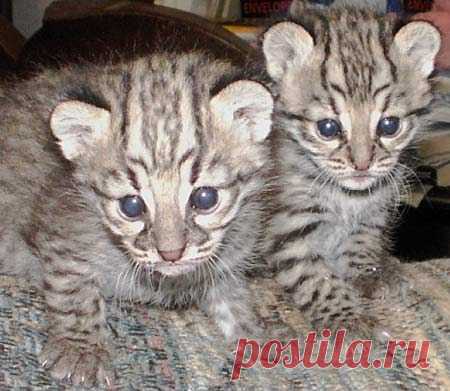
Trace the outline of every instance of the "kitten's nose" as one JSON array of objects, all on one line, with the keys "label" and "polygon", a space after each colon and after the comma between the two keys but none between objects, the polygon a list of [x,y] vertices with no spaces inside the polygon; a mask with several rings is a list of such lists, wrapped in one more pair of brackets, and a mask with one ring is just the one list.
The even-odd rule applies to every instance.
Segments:
[{"label": "kitten's nose", "polygon": [[366,161],[355,162],[355,169],[358,171],[367,171],[369,168],[371,164],[371,161],[368,160]]},{"label": "kitten's nose", "polygon": [[184,252],[186,246],[185,244],[182,248],[175,250],[171,250],[167,251],[157,250],[159,254],[165,261],[174,263],[180,260]]}]

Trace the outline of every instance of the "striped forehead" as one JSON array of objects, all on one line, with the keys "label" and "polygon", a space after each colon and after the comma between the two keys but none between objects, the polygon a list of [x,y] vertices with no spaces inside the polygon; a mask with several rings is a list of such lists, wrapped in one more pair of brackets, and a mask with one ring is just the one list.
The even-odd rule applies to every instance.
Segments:
[{"label": "striped forehead", "polygon": [[351,16],[347,15],[348,20],[331,23],[328,32],[328,38],[325,42],[324,51],[325,58],[324,65],[326,69],[322,71],[331,81],[335,81],[334,86],[349,97],[357,100],[366,100],[373,96],[374,91],[382,84],[393,82],[396,78],[394,66],[386,49],[386,44],[381,38],[384,34],[384,27],[373,20],[366,24],[352,19]]},{"label": "striped forehead", "polygon": [[152,170],[168,169],[181,160],[188,150],[195,149],[196,141],[196,130],[198,126],[194,112],[192,88],[188,80],[175,73],[148,73],[144,77],[140,77],[138,81],[132,82],[128,91],[123,132],[128,156],[145,162],[146,166]]}]

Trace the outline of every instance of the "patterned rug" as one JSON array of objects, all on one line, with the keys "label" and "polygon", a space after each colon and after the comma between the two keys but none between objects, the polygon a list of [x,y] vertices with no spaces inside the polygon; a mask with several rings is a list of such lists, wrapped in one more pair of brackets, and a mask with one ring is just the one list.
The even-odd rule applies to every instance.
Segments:
[{"label": "patterned rug", "polygon": [[[110,323],[117,334],[115,342],[117,354],[114,363],[118,376],[116,390],[339,390],[450,390],[450,260],[439,260],[417,264],[403,264],[403,282],[398,296],[385,299],[377,311],[389,329],[404,339],[431,340],[428,369],[409,369],[405,367],[401,358],[395,360],[392,369],[333,369],[305,368],[286,369],[279,366],[269,370],[257,365],[251,369],[243,370],[240,381],[231,382],[231,375],[235,347],[226,344],[213,322],[196,309],[181,311],[164,311],[143,305],[131,305],[120,310],[111,310]],[[0,390],[51,390],[72,389],[52,381],[38,364],[36,356],[46,339],[44,307],[42,297],[22,282],[6,277],[0,277]],[[284,300],[284,296],[271,279],[257,279],[252,282],[252,289],[258,302],[258,310],[265,326],[266,340],[280,336],[303,339],[309,329],[300,315]]]}]

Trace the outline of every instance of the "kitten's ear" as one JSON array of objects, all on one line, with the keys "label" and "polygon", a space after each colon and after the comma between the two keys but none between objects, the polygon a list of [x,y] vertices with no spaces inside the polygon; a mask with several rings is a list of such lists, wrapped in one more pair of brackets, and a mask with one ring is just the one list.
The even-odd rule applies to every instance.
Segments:
[{"label": "kitten's ear", "polygon": [[210,102],[211,110],[215,118],[219,120],[226,128],[239,133],[254,142],[261,142],[265,140],[270,133],[272,120],[271,119],[273,108],[273,98],[267,89],[257,82],[251,81],[238,81],[229,85],[212,98]]},{"label": "kitten's ear", "polygon": [[394,44],[401,54],[407,57],[425,77],[428,77],[434,69],[434,64],[435,58],[440,49],[441,41],[439,30],[429,23],[421,21],[415,21],[408,24],[401,28],[394,38]]},{"label": "kitten's ear", "polygon": [[307,6],[305,2],[301,0],[293,0],[289,8],[289,15],[293,17],[296,17],[301,16],[303,12],[307,9]]},{"label": "kitten's ear", "polygon": [[111,115],[109,111],[89,104],[78,101],[66,101],[58,105],[54,110],[51,116],[50,126],[54,135],[58,140],[64,156],[69,160],[75,159],[81,155],[105,133],[110,128]]},{"label": "kitten's ear", "polygon": [[291,22],[282,22],[273,26],[264,34],[263,43],[263,50],[266,60],[268,73],[273,79],[277,81],[281,79],[288,68],[294,65],[299,66],[306,60],[311,53],[314,47],[314,42],[312,36],[301,26]]}]

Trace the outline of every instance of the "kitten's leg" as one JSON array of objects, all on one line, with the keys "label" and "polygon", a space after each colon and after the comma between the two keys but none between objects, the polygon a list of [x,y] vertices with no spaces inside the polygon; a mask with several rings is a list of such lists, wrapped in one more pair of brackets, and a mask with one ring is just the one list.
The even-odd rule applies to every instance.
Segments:
[{"label": "kitten's leg", "polygon": [[205,312],[213,318],[229,342],[233,342],[242,337],[249,338],[259,336],[260,330],[255,314],[249,305],[249,292],[243,287],[230,283],[227,287],[225,283],[221,283],[216,286],[210,288],[206,297],[200,305]]},{"label": "kitten's leg", "polygon": [[284,208],[275,215],[272,221],[271,231],[276,233],[267,244],[267,253],[269,262],[279,271],[277,279],[293,298],[296,305],[307,317],[316,328],[329,328],[333,330],[344,328],[351,330],[358,336],[371,336],[375,321],[363,311],[360,298],[353,288],[331,268],[329,263],[322,253],[327,246],[323,239],[330,237],[330,232],[335,232],[335,228],[329,225],[327,217],[318,206],[306,204],[300,209],[293,206]]},{"label": "kitten's leg", "polygon": [[86,259],[59,250],[57,257],[44,256],[43,262],[46,273],[44,279],[43,285],[49,318],[49,339],[40,357],[43,366],[49,369],[54,377],[68,381],[74,384],[80,384],[91,385],[97,383],[110,385],[114,379],[113,372],[110,368],[110,357],[108,340],[109,330],[106,320],[105,302],[101,296],[95,280],[89,273],[89,265]]},{"label": "kitten's leg", "polygon": [[371,298],[383,298],[393,289],[398,288],[396,280],[397,273],[396,268],[398,261],[387,252],[383,245],[383,235],[382,228],[374,224],[364,224],[360,229],[349,236],[340,247],[338,255],[332,267],[338,275],[347,281],[358,289],[364,297]]},{"label": "kitten's leg", "polygon": [[309,256],[300,258],[290,258],[280,263],[277,279],[280,283],[292,297],[299,310],[305,314],[317,330],[327,328],[333,331],[343,328],[359,337],[371,337],[375,323],[371,317],[363,313],[359,299],[349,284],[332,272],[321,256],[309,254]]}]

